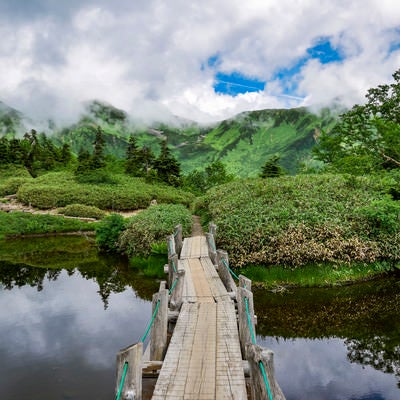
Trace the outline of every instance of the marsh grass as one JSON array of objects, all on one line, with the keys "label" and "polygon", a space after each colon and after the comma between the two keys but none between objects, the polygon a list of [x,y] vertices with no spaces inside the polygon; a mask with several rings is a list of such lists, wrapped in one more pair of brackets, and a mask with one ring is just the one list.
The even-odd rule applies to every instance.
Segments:
[{"label": "marsh grass", "polygon": [[257,283],[267,288],[288,287],[319,287],[341,285],[348,284],[357,281],[367,280],[379,275],[389,272],[392,268],[389,264],[382,262],[368,265],[364,264],[343,265],[321,264],[308,265],[298,268],[288,269],[281,266],[273,266],[269,267],[259,266],[248,266],[237,271]]}]

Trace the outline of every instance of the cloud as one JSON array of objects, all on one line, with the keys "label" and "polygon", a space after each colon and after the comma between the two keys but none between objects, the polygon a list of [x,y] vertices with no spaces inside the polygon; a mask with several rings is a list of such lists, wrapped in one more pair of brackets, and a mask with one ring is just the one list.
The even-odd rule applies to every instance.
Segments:
[{"label": "cloud", "polygon": [[[157,118],[165,106],[179,116],[206,121],[221,119],[247,109],[296,106],[314,103],[328,103],[334,99],[341,99],[348,105],[362,101],[368,88],[388,81],[400,62],[400,4],[387,0],[371,0],[349,3],[343,0],[295,2],[288,0],[250,0],[245,4],[237,0],[191,2],[172,0],[167,3],[160,0],[117,1],[73,0],[66,2],[5,0],[0,3],[0,75],[0,99],[14,107],[38,117],[72,118],[79,112],[82,102],[95,98],[107,101],[134,114]],[[265,83],[265,90],[235,96],[214,91],[216,76],[228,76],[234,73]],[[322,38],[326,39],[327,47],[340,56],[323,59],[309,55],[311,50]],[[207,62],[217,55],[218,63]]]}]

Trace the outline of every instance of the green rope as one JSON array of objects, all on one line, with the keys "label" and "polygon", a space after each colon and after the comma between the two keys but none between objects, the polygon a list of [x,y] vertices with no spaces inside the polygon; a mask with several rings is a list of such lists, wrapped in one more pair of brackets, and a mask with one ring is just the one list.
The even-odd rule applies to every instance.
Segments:
[{"label": "green rope", "polygon": [[128,362],[126,361],[125,360],[123,372],[120,383],[118,391],[116,396],[116,400],[120,400],[120,398],[124,384],[124,383],[128,368]]},{"label": "green rope", "polygon": [[257,344],[256,341],[255,333],[251,322],[251,318],[249,310],[248,298],[246,297],[244,298],[245,302],[246,310],[248,324],[251,336],[252,342],[253,344]]},{"label": "green rope", "polygon": [[222,261],[225,266],[231,274],[235,279],[239,280],[239,278],[229,266],[224,258],[223,260],[222,258]]},{"label": "green rope", "polygon": [[271,392],[270,386],[268,380],[265,369],[263,364],[262,361],[259,361],[259,366],[261,370],[263,376],[264,382],[266,386],[268,394],[268,396],[269,400],[273,400],[273,398]]},{"label": "green rope", "polygon": [[173,283],[173,284],[169,291],[169,294],[170,296],[173,291],[179,279],[179,277],[177,277]]},{"label": "green rope", "polygon": [[175,263],[173,259],[171,259],[172,264],[174,272],[177,273],[177,269]]},{"label": "green rope", "polygon": [[174,234],[174,237],[177,237],[179,233],[179,230],[176,230]]},{"label": "green rope", "polygon": [[173,254],[172,247],[172,241],[170,238],[169,243],[169,248],[171,255]]},{"label": "green rope", "polygon": [[154,312],[152,316],[152,318],[147,328],[145,333],[142,337],[140,341],[143,342],[144,342],[147,336],[154,321],[158,311],[160,303],[160,298],[157,302]]}]

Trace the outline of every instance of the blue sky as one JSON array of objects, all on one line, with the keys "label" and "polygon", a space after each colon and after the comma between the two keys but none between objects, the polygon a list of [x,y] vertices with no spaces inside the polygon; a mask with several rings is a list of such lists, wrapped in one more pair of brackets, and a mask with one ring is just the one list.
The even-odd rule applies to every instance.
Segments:
[{"label": "blue sky", "polygon": [[65,2],[42,0],[1,0],[0,5],[0,100],[34,117],[61,120],[75,119],[82,111],[85,102],[95,99],[106,101],[142,119],[166,119],[176,115],[202,122],[218,121],[246,110],[308,106],[316,108],[338,102],[348,107],[364,101],[367,89],[389,81],[400,65],[400,3],[389,0],[361,0],[350,2],[342,0],[249,0],[245,3],[240,0],[194,0],[190,2],[179,0],[113,0],[72,0]]}]

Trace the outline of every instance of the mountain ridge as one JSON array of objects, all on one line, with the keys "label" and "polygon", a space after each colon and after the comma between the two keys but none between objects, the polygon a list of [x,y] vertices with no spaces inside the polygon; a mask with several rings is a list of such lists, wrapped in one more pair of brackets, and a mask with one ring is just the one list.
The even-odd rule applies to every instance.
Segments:
[{"label": "mountain ridge", "polygon": [[[161,141],[166,139],[173,153],[179,161],[184,172],[203,168],[210,163],[219,160],[226,165],[228,172],[241,177],[256,176],[267,159],[278,154],[282,166],[290,173],[296,173],[301,163],[308,158],[321,130],[330,129],[336,122],[338,113],[327,108],[321,110],[318,115],[303,107],[290,109],[271,109],[246,111],[228,119],[211,124],[201,124],[175,116],[174,123],[156,122],[149,124],[135,122],[125,111],[98,100],[86,103],[85,111],[76,122],[64,127],[59,127],[49,119],[45,133],[57,144],[68,144],[76,155],[82,148],[91,150],[98,125],[102,129],[106,143],[106,153],[120,158],[124,158],[130,134],[135,136],[139,146],[148,146],[157,154]],[[0,101],[0,135],[17,135],[29,130],[24,124],[28,121],[35,125],[34,121]],[[37,125],[44,126],[43,122]]]}]

